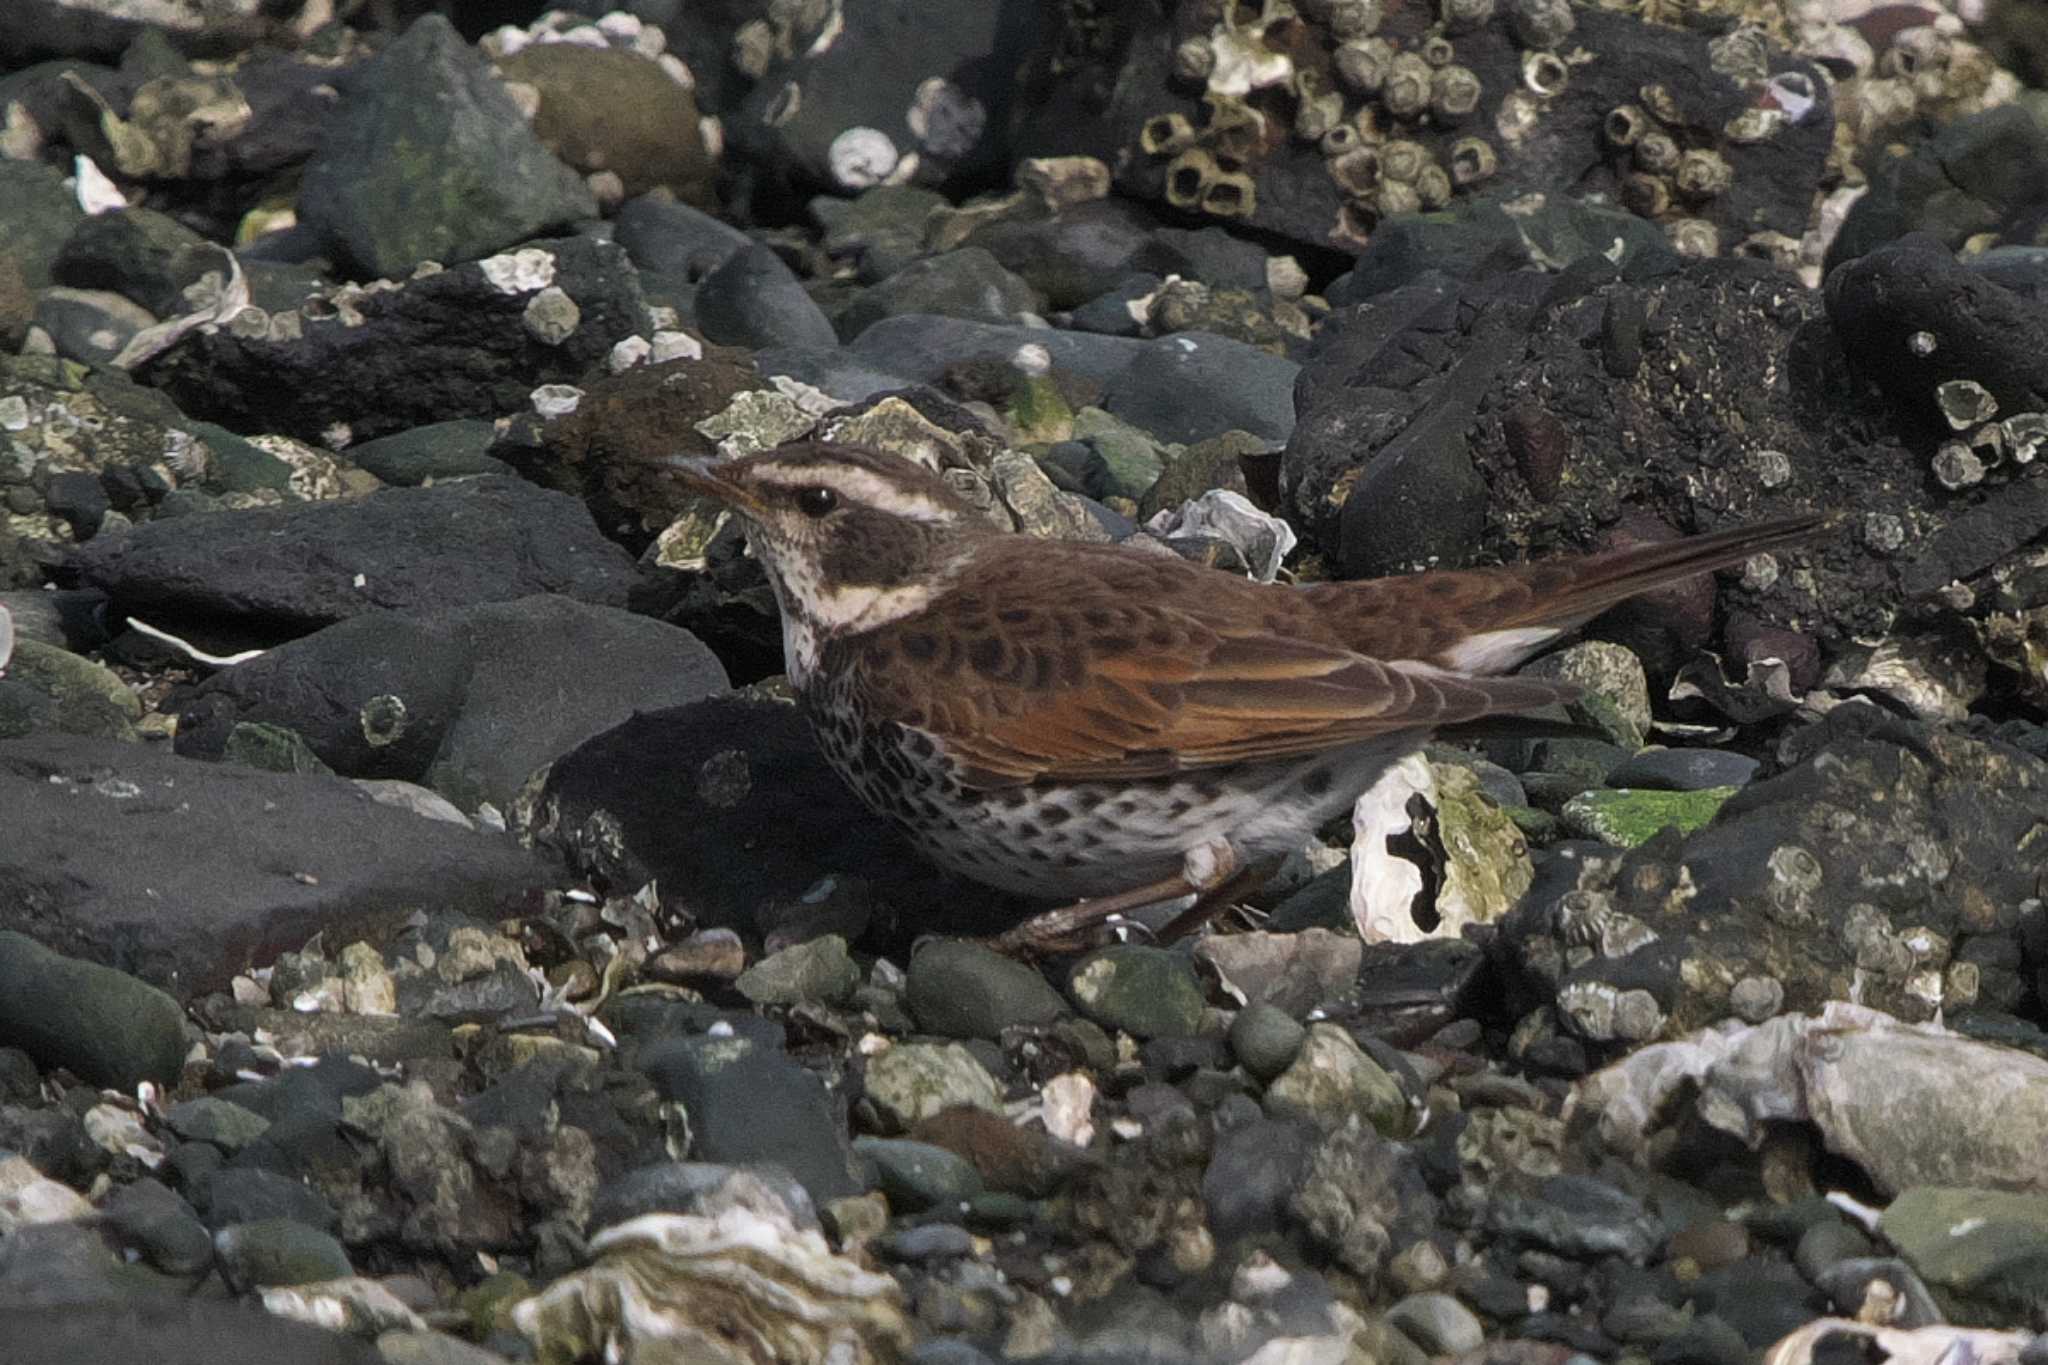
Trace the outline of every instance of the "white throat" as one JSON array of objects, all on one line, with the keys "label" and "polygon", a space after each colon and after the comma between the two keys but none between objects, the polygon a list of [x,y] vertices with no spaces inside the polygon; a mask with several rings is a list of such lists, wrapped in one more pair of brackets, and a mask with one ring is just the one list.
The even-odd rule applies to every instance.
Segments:
[{"label": "white throat", "polygon": [[881,627],[924,610],[942,586],[942,580],[886,587],[874,585],[849,585],[828,589],[811,573],[784,565],[784,572],[770,574],[780,610],[786,672],[793,687],[801,690],[815,674],[824,642],[832,637]]}]

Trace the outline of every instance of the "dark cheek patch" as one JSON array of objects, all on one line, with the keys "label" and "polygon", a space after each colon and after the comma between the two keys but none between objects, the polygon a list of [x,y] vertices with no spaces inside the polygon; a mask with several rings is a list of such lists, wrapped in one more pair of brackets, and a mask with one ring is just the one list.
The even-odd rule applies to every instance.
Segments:
[{"label": "dark cheek patch", "polygon": [[912,579],[920,562],[921,540],[915,530],[866,510],[851,511],[830,531],[822,562],[827,580],[831,584],[887,587],[900,585]]}]

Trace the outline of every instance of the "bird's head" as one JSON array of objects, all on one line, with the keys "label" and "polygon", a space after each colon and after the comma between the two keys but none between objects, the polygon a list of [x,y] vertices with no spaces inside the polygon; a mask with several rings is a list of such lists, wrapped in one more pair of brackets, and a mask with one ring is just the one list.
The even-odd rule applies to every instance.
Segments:
[{"label": "bird's head", "polygon": [[726,460],[677,458],[670,462],[693,491],[722,500],[743,520],[750,545],[768,573],[786,621],[793,615],[817,637],[870,628],[922,609],[963,537],[988,531],[988,522],[939,478],[911,460],[865,447],[824,442],[797,442],[766,452]]}]

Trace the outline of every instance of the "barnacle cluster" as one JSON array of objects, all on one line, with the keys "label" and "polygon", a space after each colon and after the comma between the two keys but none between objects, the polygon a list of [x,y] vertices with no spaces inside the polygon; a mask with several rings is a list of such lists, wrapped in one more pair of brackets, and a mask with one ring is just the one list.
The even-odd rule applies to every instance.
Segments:
[{"label": "barnacle cluster", "polygon": [[[1177,207],[1221,218],[1247,218],[1257,210],[1253,168],[1290,140],[1315,146],[1342,201],[1332,239],[1361,245],[1377,222],[1391,215],[1440,208],[1459,190],[1485,183],[1501,166],[1500,142],[1513,143],[1570,82],[1571,62],[1556,50],[1574,31],[1571,0],[1435,0],[1434,23],[1401,37],[1383,30],[1383,0],[1212,0],[1186,8],[1172,59],[1172,79],[1184,89],[1200,89],[1200,114],[1169,110],[1144,121],[1138,139],[1142,153],[1165,163],[1165,198]],[[1459,39],[1498,21],[1524,49],[1519,86],[1492,92],[1458,53]]]},{"label": "barnacle cluster", "polygon": [[1975,380],[1957,379],[1938,383],[1935,394],[1936,405],[1954,436],[1939,445],[1930,465],[1938,483],[1951,492],[1976,485],[2009,463],[2016,466],[2032,463],[2048,440],[2048,414],[2024,411],[2000,419],[1997,397]]},{"label": "barnacle cluster", "polygon": [[1729,128],[1701,130],[1689,121],[1669,88],[1652,82],[1639,88],[1637,100],[1612,107],[1602,120],[1602,136],[1617,175],[1619,198],[1632,212],[1663,224],[1675,248],[1685,255],[1710,256],[1720,253],[1719,229],[1698,214],[1733,185],[1734,169],[1718,149],[1720,137],[1732,137]]}]

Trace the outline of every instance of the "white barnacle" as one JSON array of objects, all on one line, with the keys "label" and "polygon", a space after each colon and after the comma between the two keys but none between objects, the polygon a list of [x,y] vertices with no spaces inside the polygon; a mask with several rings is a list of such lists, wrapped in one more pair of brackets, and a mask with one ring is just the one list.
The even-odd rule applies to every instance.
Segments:
[{"label": "white barnacle", "polygon": [[883,183],[897,167],[900,155],[893,141],[881,130],[864,126],[855,126],[842,131],[832,140],[827,155],[829,169],[833,180],[843,188],[860,189]]}]

